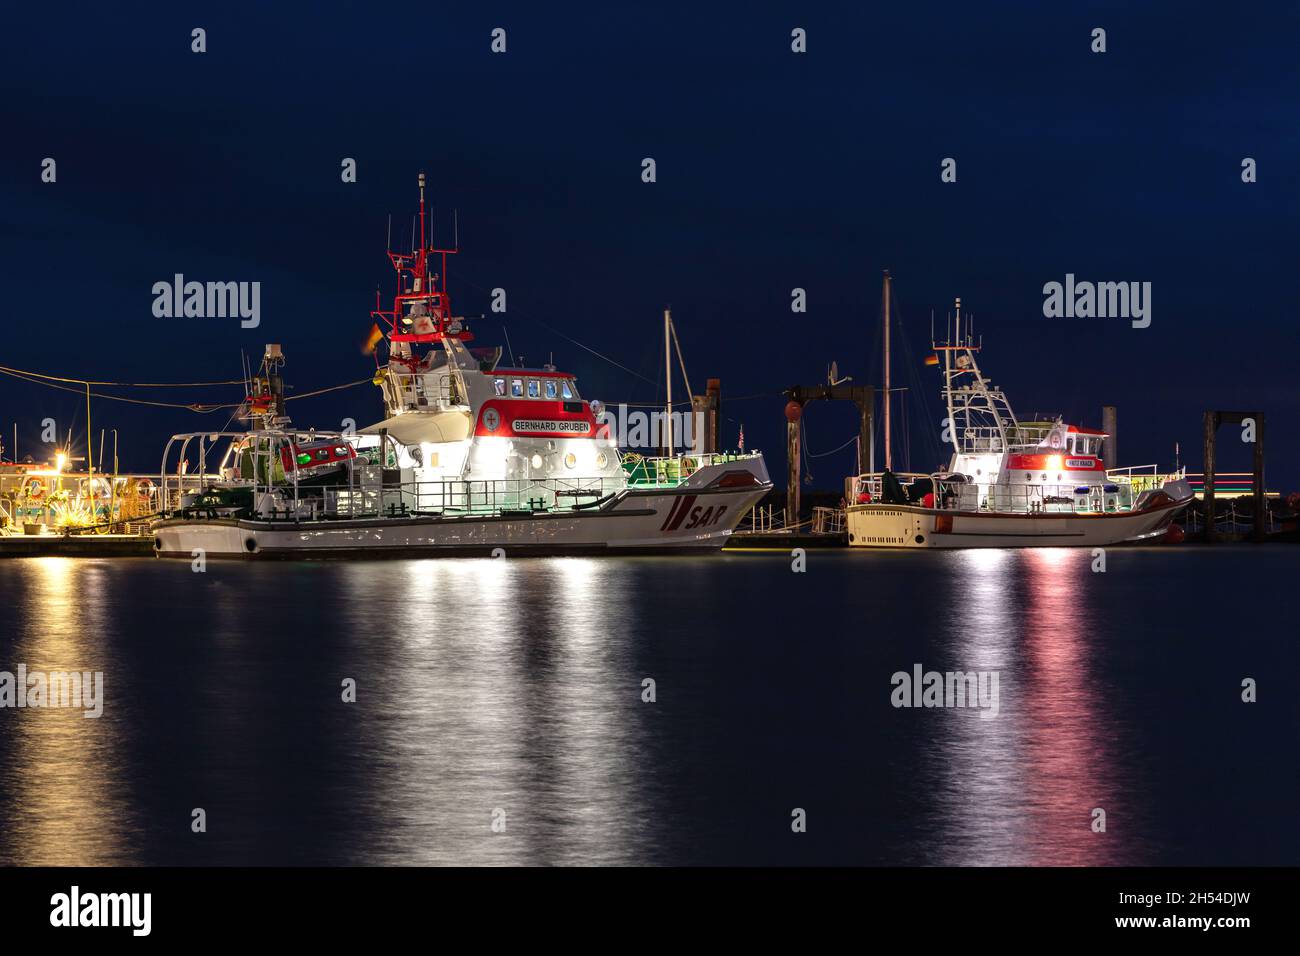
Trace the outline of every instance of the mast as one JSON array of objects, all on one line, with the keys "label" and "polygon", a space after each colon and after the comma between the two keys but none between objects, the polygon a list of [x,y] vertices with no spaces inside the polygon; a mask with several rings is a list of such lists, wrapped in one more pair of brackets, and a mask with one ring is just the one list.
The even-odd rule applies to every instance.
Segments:
[{"label": "mast", "polygon": [[[954,380],[959,371],[954,363],[952,347],[958,343],[959,333],[954,332],[950,314],[947,328],[948,336],[944,353],[944,395],[948,413],[948,420],[955,454],[960,454],[962,450],[958,427],[957,411],[954,405]],[[961,300],[959,296],[955,299],[956,321],[956,328],[960,330],[960,320]],[[969,424],[969,414],[965,422]]]},{"label": "mast", "polygon": [[892,470],[890,367],[890,295],[891,279],[889,271],[885,269],[883,287],[883,334],[884,372],[883,385],[884,393],[883,422],[884,444],[884,462],[885,470]]},{"label": "mast", "polygon": [[[419,191],[419,245],[415,243],[416,216],[412,218],[412,249],[408,252],[395,252],[391,247],[391,216],[389,224],[390,246],[387,253],[396,275],[397,287],[391,311],[382,310],[378,291],[372,317],[392,345],[403,344],[407,351],[395,360],[408,363],[415,360],[408,347],[418,344],[435,344],[449,349],[451,339],[468,342],[474,337],[453,314],[447,287],[447,257],[458,253],[458,217],[455,225],[456,243],[453,248],[436,246],[435,223],[426,195],[426,175],[420,171],[417,180]],[[435,256],[441,256],[441,270],[436,276],[430,268]]]},{"label": "mast", "polygon": [[671,310],[667,307],[664,311],[665,378],[667,384],[665,426],[667,457],[672,458],[674,454],[674,441],[672,419],[671,345],[670,341],[671,329]]}]

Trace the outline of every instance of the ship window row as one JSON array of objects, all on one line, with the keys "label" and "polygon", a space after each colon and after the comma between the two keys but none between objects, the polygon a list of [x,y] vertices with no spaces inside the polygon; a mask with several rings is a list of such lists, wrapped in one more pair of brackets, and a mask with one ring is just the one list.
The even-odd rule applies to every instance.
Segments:
[{"label": "ship window row", "polygon": [[541,380],[534,378],[507,378],[498,377],[493,379],[493,389],[496,396],[505,397],[508,393],[510,397],[538,399],[543,397],[550,400],[577,400],[576,386],[568,379],[551,379]]}]

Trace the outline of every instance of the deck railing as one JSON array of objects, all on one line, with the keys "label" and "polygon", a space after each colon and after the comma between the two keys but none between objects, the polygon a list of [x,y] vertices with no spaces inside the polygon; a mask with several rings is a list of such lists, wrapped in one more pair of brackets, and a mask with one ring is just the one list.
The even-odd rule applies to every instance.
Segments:
[{"label": "deck railing", "polygon": [[819,506],[813,508],[811,529],[813,533],[822,534],[839,534],[845,531],[845,511],[839,508]]},{"label": "deck railing", "polygon": [[389,371],[385,376],[385,389],[391,407],[399,407],[407,411],[435,409],[447,410],[468,408],[465,385],[458,369],[449,372],[445,366],[430,371],[397,373]]},{"label": "deck railing", "polygon": [[326,485],[308,484],[276,486],[274,495],[248,481],[247,486],[229,485],[191,496],[187,504],[174,510],[185,517],[256,517],[277,520],[315,520],[442,515],[446,516],[580,511],[602,502],[627,487],[621,478],[600,478],[419,481]]},{"label": "deck railing", "polygon": [[630,453],[623,453],[623,460],[629,483],[640,486],[662,486],[673,487],[681,483],[703,467],[737,461],[751,460],[760,456],[759,451],[739,453],[718,453],[684,454],[673,457],[645,457]]},{"label": "deck railing", "polygon": [[[1049,513],[1095,514],[1131,510],[1144,489],[1127,480],[1119,480],[1100,485],[1064,484],[1005,484],[962,481],[923,475],[897,475],[910,503],[943,510],[1026,514]],[[864,492],[870,495],[870,501],[882,502],[882,475],[860,475],[854,480],[851,501],[859,502]],[[930,491],[911,500],[915,493],[917,479],[929,479]]]}]

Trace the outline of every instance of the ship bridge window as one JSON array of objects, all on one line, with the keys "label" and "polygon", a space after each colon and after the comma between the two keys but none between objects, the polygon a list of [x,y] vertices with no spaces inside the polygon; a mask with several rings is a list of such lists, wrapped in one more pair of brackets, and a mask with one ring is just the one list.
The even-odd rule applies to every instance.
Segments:
[{"label": "ship bridge window", "polygon": [[577,399],[576,385],[569,380],[563,380],[561,387],[561,392],[563,399]]},{"label": "ship bridge window", "polygon": [[495,378],[493,384],[494,394],[497,396],[505,396],[506,392],[506,386],[505,379],[501,378]]},{"label": "ship bridge window", "polygon": [[523,397],[523,383],[522,379],[513,379],[511,382],[511,393],[512,397]]},{"label": "ship bridge window", "polygon": [[545,397],[548,399],[555,399],[557,396],[557,391],[556,382],[553,380],[548,380],[545,384]]},{"label": "ship bridge window", "polygon": [[536,398],[540,397],[540,389],[538,380],[534,379],[530,379],[528,382],[528,398]]}]

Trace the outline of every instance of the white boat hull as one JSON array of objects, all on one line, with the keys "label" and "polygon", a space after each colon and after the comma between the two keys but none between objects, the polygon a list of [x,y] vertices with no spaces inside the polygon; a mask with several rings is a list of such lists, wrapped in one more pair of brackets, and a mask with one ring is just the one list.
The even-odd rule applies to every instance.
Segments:
[{"label": "white boat hull", "polygon": [[499,548],[506,555],[575,554],[690,551],[716,551],[723,546],[740,520],[772,488],[760,459],[728,466],[733,477],[742,468],[744,481],[708,485],[706,473],[675,488],[623,490],[597,508],[530,513],[476,514],[302,521],[224,518],[162,520],[154,526],[155,550],[160,557],[192,559],[199,551],[206,557],[247,558],[380,557],[448,555],[494,555]]},{"label": "white boat hull", "polygon": [[913,548],[1099,547],[1156,538],[1164,534],[1178,512],[1188,503],[1182,499],[1139,511],[1098,514],[1061,513],[1029,514],[941,511],[917,506],[870,503],[849,506],[845,519],[851,547]]}]

